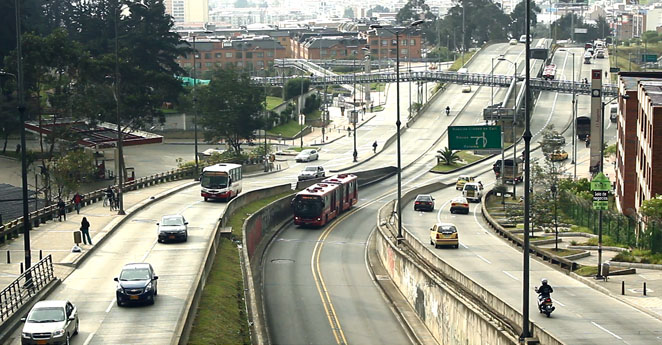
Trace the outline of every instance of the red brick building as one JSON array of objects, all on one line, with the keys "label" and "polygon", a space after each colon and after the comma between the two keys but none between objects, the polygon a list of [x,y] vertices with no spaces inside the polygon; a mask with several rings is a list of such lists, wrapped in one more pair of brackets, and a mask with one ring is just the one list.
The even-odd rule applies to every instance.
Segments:
[{"label": "red brick building", "polygon": [[621,95],[627,94],[629,99],[619,98],[619,108],[617,146],[616,193],[617,206],[624,214],[631,214],[639,211],[643,201],[650,199],[657,194],[662,194],[662,175],[653,173],[662,169],[662,73],[650,72],[625,72],[619,74],[619,91]]},{"label": "red brick building", "polygon": [[[369,43],[371,54],[376,57],[373,59],[395,59],[397,54],[396,51],[396,35],[384,29],[370,30],[365,34]],[[399,36],[400,42],[400,60],[415,59],[419,59],[423,56],[421,55],[422,43],[422,37],[416,30],[403,31]]]}]

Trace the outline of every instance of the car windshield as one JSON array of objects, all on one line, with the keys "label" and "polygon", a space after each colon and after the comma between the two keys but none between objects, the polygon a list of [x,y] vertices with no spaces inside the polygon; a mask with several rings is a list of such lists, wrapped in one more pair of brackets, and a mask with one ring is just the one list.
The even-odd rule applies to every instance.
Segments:
[{"label": "car windshield", "polygon": [[218,173],[211,174],[209,173],[203,173],[201,180],[201,186],[207,188],[226,188],[228,183],[228,177],[225,175],[218,175]]},{"label": "car windshield", "polygon": [[65,320],[65,315],[63,307],[45,307],[35,309],[31,312],[27,321],[30,322],[40,323],[53,322],[60,322]]},{"label": "car windshield", "polygon": [[149,269],[129,269],[127,270],[123,270],[120,275],[119,280],[126,281],[133,281],[146,280],[150,279]]},{"label": "car windshield", "polygon": [[315,167],[306,167],[304,170],[304,171],[309,172],[314,172],[318,169]]},{"label": "car windshield", "polygon": [[465,190],[473,191],[478,189],[476,185],[466,184],[465,185]]},{"label": "car windshield", "polygon": [[419,196],[415,199],[418,201],[431,201],[431,197],[427,195],[422,195],[424,196]]},{"label": "car windshield", "polygon": [[173,226],[184,225],[184,222],[182,217],[170,217],[168,218],[163,218],[161,224],[161,225],[166,226]]},{"label": "car windshield", "polygon": [[313,150],[304,150],[299,154],[306,155],[312,154]]},{"label": "car windshield", "polygon": [[456,232],[456,228],[453,226],[442,226],[438,227],[438,232],[445,233],[452,233]]},{"label": "car windshield", "polygon": [[304,217],[308,218],[320,215],[323,207],[323,202],[319,196],[297,196],[293,202],[294,214],[296,216]]}]

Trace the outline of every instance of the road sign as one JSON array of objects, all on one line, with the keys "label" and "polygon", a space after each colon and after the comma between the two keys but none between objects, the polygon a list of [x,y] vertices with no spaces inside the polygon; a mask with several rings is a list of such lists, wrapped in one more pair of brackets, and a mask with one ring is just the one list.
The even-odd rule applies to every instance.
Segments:
[{"label": "road sign", "polygon": [[354,124],[358,123],[358,112],[356,110],[352,110],[350,114],[349,122],[353,124]]},{"label": "road sign", "polygon": [[449,149],[454,150],[473,150],[478,149],[482,150],[487,149],[501,149],[501,126],[448,126],[448,133]]},{"label": "road sign", "polygon": [[599,172],[591,181],[591,191],[593,191],[593,209],[598,210],[608,210],[609,191],[611,187],[610,179],[601,172]]},{"label": "road sign", "polygon": [[641,62],[656,62],[657,60],[657,55],[655,54],[642,54],[641,57]]},{"label": "road sign", "polygon": [[620,72],[620,68],[618,67],[610,67],[610,68],[609,72],[612,73],[616,73]]}]

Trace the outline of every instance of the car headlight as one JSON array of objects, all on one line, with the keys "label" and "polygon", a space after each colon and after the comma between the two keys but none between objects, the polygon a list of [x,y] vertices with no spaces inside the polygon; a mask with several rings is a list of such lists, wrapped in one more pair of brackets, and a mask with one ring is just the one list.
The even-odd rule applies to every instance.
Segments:
[{"label": "car headlight", "polygon": [[152,284],[151,282],[147,284],[145,288],[145,291],[148,291],[152,289]]},{"label": "car headlight", "polygon": [[53,337],[58,337],[63,335],[65,331],[63,330],[65,329],[60,329],[53,332]]},{"label": "car headlight", "polygon": [[31,334],[26,332],[22,332],[22,337],[25,338],[29,339],[31,338]]}]

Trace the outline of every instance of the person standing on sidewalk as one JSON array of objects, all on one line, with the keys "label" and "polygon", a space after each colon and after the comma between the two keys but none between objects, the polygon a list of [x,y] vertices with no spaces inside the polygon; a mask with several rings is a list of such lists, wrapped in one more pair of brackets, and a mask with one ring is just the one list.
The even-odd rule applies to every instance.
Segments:
[{"label": "person standing on sidewalk", "polygon": [[66,206],[64,202],[60,197],[58,200],[57,206],[58,212],[58,220],[61,221],[64,217],[64,221],[66,221]]},{"label": "person standing on sidewalk", "polygon": [[80,213],[81,203],[83,199],[83,195],[82,197],[79,193],[77,193],[73,196],[72,200],[74,204],[77,214],[79,214]]},{"label": "person standing on sidewalk", "polygon": [[376,153],[376,150],[378,145],[376,140],[375,140],[372,146],[373,148],[373,152]]},{"label": "person standing on sidewalk", "polygon": [[92,245],[91,236],[90,238],[89,230],[90,224],[86,218],[87,217],[83,217],[81,224],[80,229],[82,233],[82,239],[84,244],[87,244]]}]

